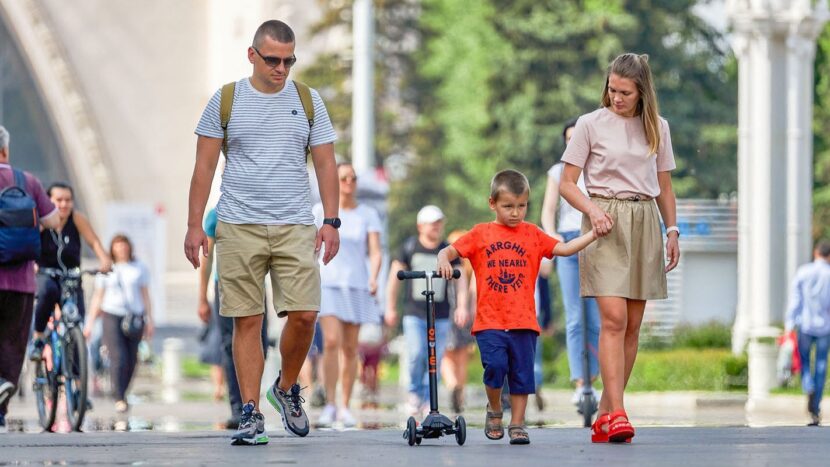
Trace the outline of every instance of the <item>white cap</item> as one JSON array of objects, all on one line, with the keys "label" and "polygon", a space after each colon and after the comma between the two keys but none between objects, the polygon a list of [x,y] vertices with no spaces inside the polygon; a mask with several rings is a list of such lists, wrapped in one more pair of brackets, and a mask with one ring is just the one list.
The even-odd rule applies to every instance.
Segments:
[{"label": "white cap", "polygon": [[440,208],[434,205],[427,205],[420,210],[417,215],[417,224],[428,224],[436,222],[444,219],[444,215]]}]

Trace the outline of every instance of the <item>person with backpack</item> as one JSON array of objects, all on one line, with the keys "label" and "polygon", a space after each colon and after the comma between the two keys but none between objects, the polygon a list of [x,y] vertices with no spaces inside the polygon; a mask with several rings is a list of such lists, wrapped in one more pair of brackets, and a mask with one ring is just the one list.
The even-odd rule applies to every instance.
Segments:
[{"label": "person with backpack", "polygon": [[[409,375],[408,398],[406,404],[407,415],[420,416],[429,412],[429,386],[428,357],[429,353],[427,337],[426,298],[422,293],[425,289],[424,281],[404,281],[404,287],[402,328],[407,350]],[[443,238],[444,214],[436,205],[426,205],[419,211],[416,218],[418,235],[406,239],[391,264],[387,284],[385,323],[393,329],[397,324],[398,316],[397,305],[401,282],[397,277],[398,270],[416,270],[433,271],[437,262],[438,252],[449,244]],[[446,280],[436,279],[433,283],[435,294],[435,332],[437,375],[441,374],[440,366],[448,340],[450,328],[450,294],[452,290]],[[454,313],[459,322],[466,323],[468,316],[468,281],[463,273],[461,278],[455,281],[456,306]],[[460,261],[454,261],[454,266],[460,266]]]},{"label": "person with backpack", "polygon": [[6,416],[9,402],[19,378],[24,360],[32,321],[34,298],[36,287],[34,270],[35,262],[40,252],[40,227],[47,229],[57,228],[60,222],[58,211],[46,194],[39,180],[31,174],[14,168],[10,164],[10,133],[0,125],[0,431],[6,431]]},{"label": "person with backpack", "polygon": [[[280,414],[287,432],[302,438],[309,433],[309,423],[297,379],[311,343],[321,299],[321,284],[318,254],[327,265],[337,253],[339,245],[338,181],[334,150],[335,133],[320,94],[303,84],[287,78],[296,61],[294,32],[283,22],[271,19],[259,26],[246,55],[253,68],[252,75],[224,86],[210,100],[194,133],[198,135],[195,166],[190,185],[188,227],[183,247],[187,258],[196,269],[208,251],[208,239],[202,225],[206,205],[221,148],[227,160],[222,177],[222,193],[217,206],[216,250],[220,292],[220,315],[234,318],[233,353],[241,393],[244,401],[239,429],[232,437],[233,445],[254,445],[268,443],[263,414],[259,411],[260,387],[264,365],[261,335],[265,275],[270,272],[277,315],[287,318],[280,340],[281,368],[276,380],[266,392],[266,397]],[[306,161],[309,153],[314,164],[323,208],[323,225],[317,230],[312,212],[310,184]]]}]

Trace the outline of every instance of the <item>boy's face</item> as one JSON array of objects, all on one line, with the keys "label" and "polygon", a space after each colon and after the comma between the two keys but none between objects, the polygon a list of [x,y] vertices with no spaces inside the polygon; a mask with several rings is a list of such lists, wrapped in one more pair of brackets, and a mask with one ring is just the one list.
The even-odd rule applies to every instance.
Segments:
[{"label": "boy's face", "polygon": [[497,201],[490,197],[489,201],[490,209],[496,213],[496,222],[511,227],[515,227],[524,221],[527,213],[529,193],[518,195],[508,192],[500,192]]}]

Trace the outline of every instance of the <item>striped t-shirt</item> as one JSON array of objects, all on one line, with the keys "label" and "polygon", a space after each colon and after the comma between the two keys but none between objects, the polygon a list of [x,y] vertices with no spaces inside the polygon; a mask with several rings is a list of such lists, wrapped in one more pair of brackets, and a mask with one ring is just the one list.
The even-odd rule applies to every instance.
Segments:
[{"label": "striped t-shirt", "polygon": [[[228,126],[228,155],[220,189],[221,194],[217,207],[218,219],[226,223],[272,225],[291,224],[314,225],[314,218],[311,211],[311,194],[305,154],[305,146],[309,137],[308,122],[293,80],[288,80],[280,92],[272,94],[262,93],[253,88],[247,77],[236,82],[231,117]],[[310,141],[312,147],[335,142],[336,136],[324,104],[317,91],[311,90],[315,114]],[[223,138],[223,132],[220,122],[220,90],[214,94],[203,113],[195,131],[197,135],[213,138]]]}]

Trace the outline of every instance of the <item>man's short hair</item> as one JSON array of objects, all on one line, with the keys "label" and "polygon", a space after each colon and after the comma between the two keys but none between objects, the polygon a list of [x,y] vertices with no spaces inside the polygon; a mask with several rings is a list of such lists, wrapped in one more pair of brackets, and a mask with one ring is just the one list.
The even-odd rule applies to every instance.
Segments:
[{"label": "man's short hair", "polygon": [[10,135],[8,131],[1,124],[0,126],[0,149],[4,149],[8,147],[10,143]]},{"label": "man's short hair", "polygon": [[490,197],[497,202],[499,194],[503,191],[507,191],[516,196],[520,196],[530,192],[530,188],[529,183],[526,177],[520,172],[511,169],[507,169],[499,172],[494,176],[491,182],[491,190]]},{"label": "man's short hair", "polygon": [[826,258],[830,257],[830,241],[822,239],[817,242],[815,248],[818,253],[822,258]]},{"label": "man's short hair", "polygon": [[295,43],[295,37],[292,29],[284,22],[277,20],[270,20],[261,24],[256,31],[253,41],[253,47],[257,48],[261,46],[266,36],[281,43]]}]

